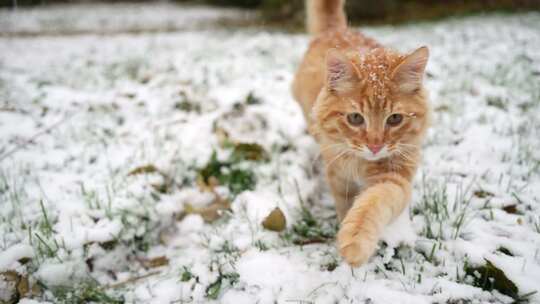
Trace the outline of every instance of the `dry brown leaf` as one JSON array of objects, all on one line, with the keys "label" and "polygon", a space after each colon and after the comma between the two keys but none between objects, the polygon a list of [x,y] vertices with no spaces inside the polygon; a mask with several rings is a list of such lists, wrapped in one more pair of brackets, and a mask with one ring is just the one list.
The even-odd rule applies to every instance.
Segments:
[{"label": "dry brown leaf", "polygon": [[17,289],[19,296],[20,297],[24,297],[29,293],[30,289],[29,284],[28,277],[24,276],[21,276],[19,281],[17,285]]},{"label": "dry brown leaf", "polygon": [[201,191],[204,192],[211,192],[215,193],[215,192],[214,188],[218,186],[219,186],[219,182],[216,177],[212,176],[208,177],[208,182],[205,182],[203,176],[199,175],[196,180],[196,183]]},{"label": "dry brown leaf", "polygon": [[153,258],[144,260],[143,263],[147,268],[154,268],[164,266],[169,264],[169,261],[167,257],[165,256],[161,256]]},{"label": "dry brown leaf", "polygon": [[276,208],[272,210],[268,216],[263,220],[262,225],[264,228],[269,230],[278,232],[283,231],[286,227],[286,219],[284,214],[281,210],[280,208],[276,207]]},{"label": "dry brown leaf", "polygon": [[473,193],[476,197],[481,198],[486,198],[493,197],[494,195],[493,193],[485,190],[480,190],[482,189],[478,190],[477,190]]},{"label": "dry brown leaf", "polygon": [[141,166],[134,169],[129,172],[128,175],[129,176],[141,174],[157,173],[161,172],[152,164],[146,164],[148,165]]},{"label": "dry brown leaf", "polygon": [[503,207],[502,209],[506,212],[510,214],[517,214],[518,212],[517,205],[515,204],[511,204],[513,205],[508,205]]},{"label": "dry brown leaf", "polygon": [[230,202],[226,199],[221,198],[220,196],[216,194],[216,197],[212,203],[207,206],[201,207],[193,207],[191,204],[187,203],[184,206],[184,210],[179,216],[179,220],[183,219],[186,215],[191,214],[198,214],[203,218],[205,222],[209,223],[213,222],[221,217],[223,211],[230,209]]},{"label": "dry brown leaf", "polygon": [[13,271],[7,271],[3,272],[0,272],[0,279],[6,282],[5,287],[7,287],[4,291],[4,298],[7,299],[6,303],[14,303],[14,301],[16,301],[19,296],[17,288],[19,284],[20,280],[20,276],[17,272]]}]

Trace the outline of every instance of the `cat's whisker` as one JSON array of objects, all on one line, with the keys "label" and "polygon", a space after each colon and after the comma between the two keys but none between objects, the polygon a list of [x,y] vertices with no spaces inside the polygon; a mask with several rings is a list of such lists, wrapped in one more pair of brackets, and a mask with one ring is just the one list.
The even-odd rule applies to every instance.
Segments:
[{"label": "cat's whisker", "polygon": [[396,148],[392,150],[392,153],[404,160],[412,161],[413,160],[410,154],[408,154],[408,151],[403,149],[401,149],[398,147],[396,147]]},{"label": "cat's whisker", "polygon": [[340,146],[344,146],[344,144],[342,143],[335,143],[337,144],[332,144],[325,147],[319,150],[319,151],[311,163],[311,167],[313,167],[315,163],[321,156],[323,152],[332,148],[335,148]]},{"label": "cat's whisker", "polygon": [[338,159],[343,156],[347,153],[351,152],[350,151],[346,149],[347,150],[345,150],[340,153],[327,164],[326,163],[325,170],[329,170],[328,169],[332,163],[333,163]]},{"label": "cat's whisker", "polygon": [[396,158],[391,158],[390,161],[392,168],[390,169],[394,172],[396,172],[400,169],[404,169],[402,168],[405,167],[411,162],[403,157],[400,153],[400,151],[396,149],[397,155],[399,161],[396,160]]},{"label": "cat's whisker", "polygon": [[348,204],[349,201],[349,186],[351,175],[351,169],[349,169],[347,173],[346,183],[346,187],[345,200]]},{"label": "cat's whisker", "polygon": [[354,153],[355,152],[363,152],[363,148],[360,146],[355,145],[351,145],[351,147]]},{"label": "cat's whisker", "polygon": [[412,153],[416,152],[419,148],[419,146],[410,145],[396,144],[396,150],[402,153]]},{"label": "cat's whisker", "polygon": [[400,150],[395,150],[397,151],[397,155],[402,161],[399,165],[403,167],[415,167],[417,162],[416,160],[412,158],[412,156],[407,155],[407,154]]},{"label": "cat's whisker", "polygon": [[412,144],[400,142],[397,142],[396,145],[403,146],[419,147],[421,147],[420,145],[416,144]]},{"label": "cat's whisker", "polygon": [[413,161],[411,160],[413,160],[412,155],[411,155],[406,152],[402,150],[399,149],[397,150],[399,155],[405,159]]},{"label": "cat's whisker", "polygon": [[413,152],[417,151],[422,147],[419,145],[411,144],[401,143],[397,143],[396,145],[397,149],[401,149],[401,150],[409,152]]},{"label": "cat's whisker", "polygon": [[414,156],[416,155],[408,153],[400,149],[397,149],[397,151],[396,155],[402,158],[403,159],[410,161],[414,161],[415,160]]},{"label": "cat's whisker", "polygon": [[411,152],[403,152],[402,150],[401,154],[406,160],[410,162],[415,164],[418,163],[418,156],[415,154]]}]

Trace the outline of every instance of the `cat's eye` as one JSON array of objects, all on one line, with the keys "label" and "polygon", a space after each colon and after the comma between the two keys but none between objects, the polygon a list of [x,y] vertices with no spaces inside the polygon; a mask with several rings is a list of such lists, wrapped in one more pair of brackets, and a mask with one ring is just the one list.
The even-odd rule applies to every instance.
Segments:
[{"label": "cat's eye", "polygon": [[399,114],[391,114],[387,119],[387,124],[391,126],[395,126],[399,125],[402,121],[403,119],[403,115]]},{"label": "cat's eye", "polygon": [[360,113],[356,112],[352,113],[347,114],[347,119],[348,123],[354,126],[359,126],[363,124],[364,123],[364,119],[362,115]]}]

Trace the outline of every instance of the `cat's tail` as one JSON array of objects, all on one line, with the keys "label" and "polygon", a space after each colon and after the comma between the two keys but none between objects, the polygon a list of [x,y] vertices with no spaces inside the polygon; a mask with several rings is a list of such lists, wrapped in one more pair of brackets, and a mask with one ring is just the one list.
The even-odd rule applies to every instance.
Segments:
[{"label": "cat's tail", "polygon": [[310,34],[315,35],[328,30],[339,29],[345,29],[347,25],[346,16],[344,9],[345,0],[305,0],[305,5],[307,13],[307,17],[306,21],[307,29]]}]

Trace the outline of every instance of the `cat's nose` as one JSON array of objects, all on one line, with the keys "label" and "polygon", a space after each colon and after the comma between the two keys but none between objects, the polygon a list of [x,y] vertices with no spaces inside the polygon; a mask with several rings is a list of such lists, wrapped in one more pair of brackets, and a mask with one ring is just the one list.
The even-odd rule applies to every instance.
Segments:
[{"label": "cat's nose", "polygon": [[367,146],[370,151],[374,154],[376,154],[383,148],[383,144],[368,144]]}]

